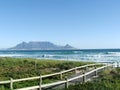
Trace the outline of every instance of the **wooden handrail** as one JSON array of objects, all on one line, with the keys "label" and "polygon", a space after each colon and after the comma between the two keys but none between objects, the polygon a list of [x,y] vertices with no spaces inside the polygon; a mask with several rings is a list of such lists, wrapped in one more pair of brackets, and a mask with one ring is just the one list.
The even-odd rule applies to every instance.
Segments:
[{"label": "wooden handrail", "polygon": [[6,80],[8,81],[0,81],[0,84],[5,84],[10,83],[10,80]]},{"label": "wooden handrail", "polygon": [[[52,77],[50,76],[60,75],[62,73],[63,74],[74,70],[87,67],[96,65],[100,65],[100,63],[98,64],[90,64],[77,67],[67,70],[56,73],[46,75],[40,76],[43,78]],[[41,78],[38,76],[34,77],[27,78],[17,79],[13,80],[13,82],[18,82],[22,81],[33,80]],[[6,81],[0,81],[0,84],[5,84],[10,83],[10,80]]]},{"label": "wooden handrail", "polygon": [[[96,63],[98,64],[90,64],[77,67],[67,70],[56,73],[46,75],[33,77],[27,78],[17,79],[13,80],[12,78],[12,82],[11,84],[11,80],[4,81],[0,81],[0,84],[6,84],[10,83],[12,86],[14,82],[18,82],[23,81],[33,80],[43,78],[52,77],[50,76],[60,75],[74,70],[83,68],[91,66],[101,65],[101,63]],[[81,75],[77,77],[72,78],[67,80],[69,82],[82,77],[90,74],[96,71],[104,68],[109,66],[110,65],[102,64],[105,65],[101,67],[93,70],[84,74],[85,75]],[[62,81],[60,81],[48,84],[41,85],[41,87],[42,88],[52,86],[62,84],[67,82],[64,80]],[[18,90],[28,90],[32,89],[39,88],[40,86],[31,86],[33,87],[29,87],[20,89],[15,89]]]},{"label": "wooden handrail", "polygon": [[[41,87],[41,88],[45,88],[57,85],[64,84],[68,82],[70,82],[77,79],[81,78],[94,72],[105,68],[109,66],[112,66],[110,65],[106,65],[95,69],[91,71],[76,77],[69,79],[66,81],[66,80],[54,82],[54,83],[47,84],[43,84]],[[24,90],[37,89],[40,87],[38,86],[33,86],[31,87],[24,88],[18,89],[15,90]]]}]

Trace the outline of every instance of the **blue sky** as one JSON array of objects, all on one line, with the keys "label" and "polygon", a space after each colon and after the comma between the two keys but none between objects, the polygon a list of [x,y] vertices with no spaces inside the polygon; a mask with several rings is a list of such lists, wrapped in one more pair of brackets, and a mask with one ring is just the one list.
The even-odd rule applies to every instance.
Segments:
[{"label": "blue sky", "polygon": [[0,0],[0,48],[5,48],[13,46],[23,41],[48,41],[61,45],[69,44],[73,46],[81,49],[94,48],[120,48],[120,0]]}]

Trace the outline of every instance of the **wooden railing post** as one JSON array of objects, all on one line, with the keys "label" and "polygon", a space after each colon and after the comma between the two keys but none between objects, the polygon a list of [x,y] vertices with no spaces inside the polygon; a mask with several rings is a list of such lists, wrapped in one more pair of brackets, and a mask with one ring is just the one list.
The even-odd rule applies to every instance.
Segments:
[{"label": "wooden railing post", "polygon": [[62,72],[60,72],[60,78],[62,81],[63,75],[62,77]]},{"label": "wooden railing post", "polygon": [[[95,76],[97,76],[97,70],[95,72]],[[97,69],[97,67],[95,65],[95,69]]]},{"label": "wooden railing post", "polygon": [[114,66],[115,62],[112,63],[112,68],[116,67],[115,66],[115,64]]},{"label": "wooden railing post", "polygon": [[39,86],[39,90],[42,90],[41,85],[42,87],[42,78],[40,74],[40,76]]},{"label": "wooden railing post", "polygon": [[10,90],[13,90],[13,78],[10,78]]},{"label": "wooden railing post", "polygon": [[86,82],[86,78],[85,71],[83,71],[83,76],[84,74],[83,79],[83,83]]},{"label": "wooden railing post", "polygon": [[65,87],[67,90],[68,86],[68,78],[66,76],[65,81],[66,79]]},{"label": "wooden railing post", "polygon": [[94,65],[94,69],[96,69],[96,65]]},{"label": "wooden railing post", "polygon": [[117,69],[119,66],[119,62],[117,62]]},{"label": "wooden railing post", "polygon": [[109,67],[110,63],[107,63],[107,69],[109,69]]},{"label": "wooden railing post", "polygon": [[75,74],[77,74],[77,68],[75,68]]},{"label": "wooden railing post", "polygon": [[109,70],[110,65],[110,61],[108,64],[107,62],[107,67]]},{"label": "wooden railing post", "polygon": [[86,70],[87,73],[89,68],[88,67],[88,66],[85,68]]}]

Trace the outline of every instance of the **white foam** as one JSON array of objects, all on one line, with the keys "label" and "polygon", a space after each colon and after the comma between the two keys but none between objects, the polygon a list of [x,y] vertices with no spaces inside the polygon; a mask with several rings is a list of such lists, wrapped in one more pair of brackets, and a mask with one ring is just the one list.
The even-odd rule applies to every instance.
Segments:
[{"label": "white foam", "polygon": [[17,57],[24,56],[26,55],[18,54],[0,54],[0,57]]}]

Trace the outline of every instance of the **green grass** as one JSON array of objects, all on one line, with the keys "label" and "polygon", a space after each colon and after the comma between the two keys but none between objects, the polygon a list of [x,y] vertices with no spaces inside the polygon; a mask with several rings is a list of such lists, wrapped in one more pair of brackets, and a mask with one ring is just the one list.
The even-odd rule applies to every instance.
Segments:
[{"label": "green grass", "polygon": [[[56,60],[42,60],[26,58],[22,59],[23,58],[12,58],[4,57],[6,58],[1,57],[0,60],[0,81],[9,80],[11,79],[9,78],[18,79],[30,77],[39,76],[40,74],[42,75],[58,72],[79,66],[91,63],[89,62],[82,62],[72,61]],[[33,80],[35,81],[30,80],[32,81],[27,81],[20,83],[22,82],[18,83],[14,83],[14,88],[26,87],[27,86],[38,85],[39,81],[40,80]],[[50,83],[51,81],[55,81],[59,79],[59,76],[55,76],[57,77],[52,77],[45,79],[44,79],[43,83]],[[0,90],[6,90],[8,89],[10,85],[8,84],[6,85],[0,85]]]},{"label": "green grass", "polygon": [[64,70],[70,69],[71,68],[75,68],[73,67],[84,65],[89,63],[87,62],[88,63],[82,62],[78,62],[68,61],[52,60],[42,60],[32,59],[28,59],[12,58],[0,58],[0,81],[3,80],[7,80],[11,78],[11,77],[15,79],[30,77],[35,76],[39,76],[41,74],[43,75],[51,73],[58,72]]}]

